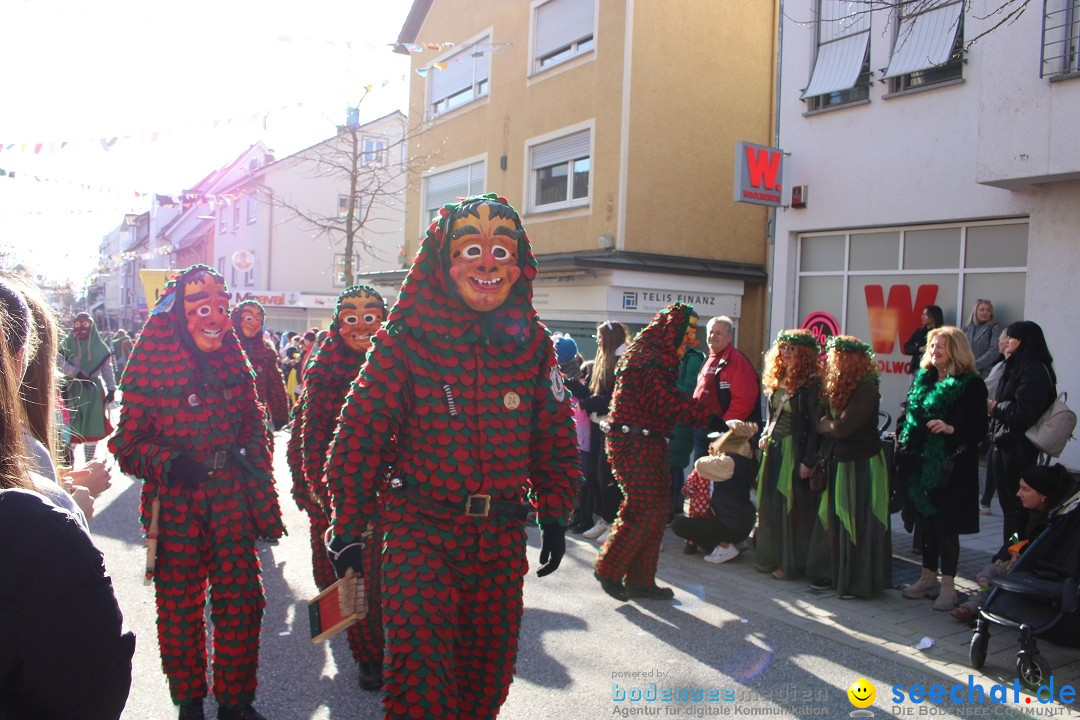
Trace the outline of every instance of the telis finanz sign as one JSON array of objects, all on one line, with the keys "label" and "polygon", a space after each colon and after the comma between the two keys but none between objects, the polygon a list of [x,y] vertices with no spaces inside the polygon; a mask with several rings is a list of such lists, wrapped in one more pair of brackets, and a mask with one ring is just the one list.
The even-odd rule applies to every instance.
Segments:
[{"label": "telis finanz sign", "polygon": [[746,142],[738,142],[736,146],[734,169],[734,201],[773,207],[782,207],[783,151],[779,149]]}]

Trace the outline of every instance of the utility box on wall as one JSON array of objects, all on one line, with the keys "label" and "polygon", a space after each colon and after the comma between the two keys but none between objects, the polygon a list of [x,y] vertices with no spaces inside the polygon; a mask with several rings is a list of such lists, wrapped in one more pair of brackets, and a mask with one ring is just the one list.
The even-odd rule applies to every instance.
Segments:
[{"label": "utility box on wall", "polygon": [[807,202],[808,186],[804,185],[791,186],[791,200],[790,207],[798,209],[805,208]]}]

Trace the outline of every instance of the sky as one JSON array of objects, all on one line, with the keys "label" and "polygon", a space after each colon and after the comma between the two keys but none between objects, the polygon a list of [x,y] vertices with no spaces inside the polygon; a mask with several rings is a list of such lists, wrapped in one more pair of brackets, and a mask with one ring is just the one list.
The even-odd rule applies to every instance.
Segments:
[{"label": "sky", "polygon": [[20,262],[48,280],[82,286],[96,267],[101,239],[122,222],[124,213],[148,211],[151,198],[137,193],[176,194],[231,161],[252,144],[262,140],[279,159],[331,136],[344,121],[347,108],[359,104],[361,122],[398,109],[407,110],[409,58],[391,52],[412,0],[260,0],[192,0],[178,5],[132,0],[8,0],[0,28],[0,239],[0,262],[6,269]]}]

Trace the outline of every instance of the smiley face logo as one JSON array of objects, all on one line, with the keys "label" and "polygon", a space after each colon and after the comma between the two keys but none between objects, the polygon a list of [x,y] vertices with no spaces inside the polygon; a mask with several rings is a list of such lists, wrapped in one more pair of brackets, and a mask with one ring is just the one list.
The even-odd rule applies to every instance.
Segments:
[{"label": "smiley face logo", "polygon": [[866,708],[872,704],[876,697],[876,689],[874,685],[865,679],[860,678],[849,687],[847,692],[849,700],[854,707],[862,709]]}]

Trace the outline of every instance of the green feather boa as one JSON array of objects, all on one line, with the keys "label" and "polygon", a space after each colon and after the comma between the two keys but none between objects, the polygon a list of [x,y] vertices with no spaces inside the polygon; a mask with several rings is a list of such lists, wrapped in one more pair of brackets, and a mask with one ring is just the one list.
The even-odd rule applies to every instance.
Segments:
[{"label": "green feather boa", "polygon": [[908,494],[920,514],[933,515],[937,510],[928,495],[939,485],[941,473],[946,464],[944,434],[930,432],[926,426],[930,420],[943,418],[961,396],[968,382],[980,379],[975,373],[948,377],[938,382],[936,370],[924,369],[918,373],[909,392],[905,419],[899,434],[899,441],[905,451],[920,458],[921,462],[919,470],[908,477]]}]

